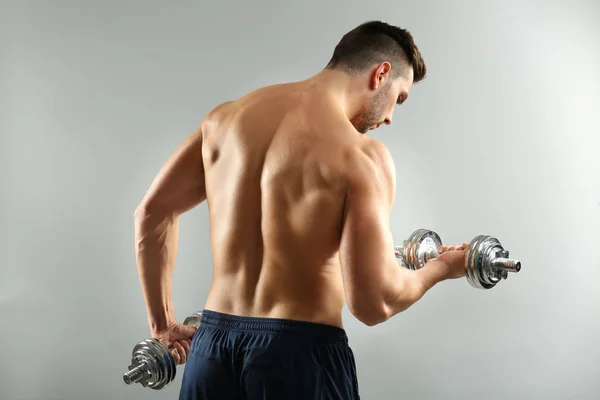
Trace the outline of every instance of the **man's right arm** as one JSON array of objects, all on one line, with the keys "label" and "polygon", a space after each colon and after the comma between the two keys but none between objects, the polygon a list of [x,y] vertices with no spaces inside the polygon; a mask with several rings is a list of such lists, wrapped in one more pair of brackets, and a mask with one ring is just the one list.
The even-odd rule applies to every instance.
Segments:
[{"label": "man's right arm", "polygon": [[378,324],[407,309],[422,297],[433,286],[446,278],[447,268],[444,263],[434,259],[430,261],[420,270],[412,271],[399,266],[394,254],[394,245],[389,223],[391,209],[395,194],[395,174],[393,161],[387,149],[380,143],[374,140],[366,151],[358,151],[352,155],[349,164],[351,171],[344,212],[344,222],[340,247],[340,258],[347,302],[350,311],[362,322],[370,326]]}]

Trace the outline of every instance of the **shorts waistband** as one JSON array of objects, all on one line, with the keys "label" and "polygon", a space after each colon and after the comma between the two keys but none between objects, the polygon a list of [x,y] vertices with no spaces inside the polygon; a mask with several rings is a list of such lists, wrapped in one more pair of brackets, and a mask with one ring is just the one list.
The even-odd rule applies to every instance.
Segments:
[{"label": "shorts waistband", "polygon": [[274,318],[252,317],[231,315],[210,310],[203,310],[200,325],[220,329],[241,331],[248,333],[270,333],[274,334],[283,333],[296,333],[307,337],[330,342],[337,342],[348,343],[348,338],[345,330],[335,326],[313,322]]}]

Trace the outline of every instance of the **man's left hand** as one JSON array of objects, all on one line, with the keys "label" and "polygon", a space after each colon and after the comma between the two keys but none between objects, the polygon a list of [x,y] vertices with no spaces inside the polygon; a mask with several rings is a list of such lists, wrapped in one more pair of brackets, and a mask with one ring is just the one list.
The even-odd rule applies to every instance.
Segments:
[{"label": "man's left hand", "polygon": [[170,349],[176,363],[177,364],[183,364],[186,362],[190,349],[192,339],[197,329],[194,327],[175,322],[162,331],[152,333],[152,337],[160,341],[169,349]]}]

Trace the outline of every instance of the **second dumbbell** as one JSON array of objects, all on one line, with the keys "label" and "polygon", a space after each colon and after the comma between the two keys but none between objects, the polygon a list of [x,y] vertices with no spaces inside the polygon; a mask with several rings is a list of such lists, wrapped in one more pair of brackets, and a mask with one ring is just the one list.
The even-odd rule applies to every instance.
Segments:
[{"label": "second dumbbell", "polygon": [[[134,383],[138,383],[145,387],[148,387],[155,390],[160,390],[172,382],[176,375],[176,364],[170,350],[161,342],[155,339],[145,339],[134,346],[130,368],[123,376],[124,382],[129,385]],[[184,320],[183,324],[199,328],[202,314],[201,312],[196,312]]]},{"label": "second dumbbell", "polygon": [[[467,280],[473,287],[481,289],[492,289],[501,279],[507,279],[509,272],[515,273],[520,271],[522,262],[509,258],[509,252],[503,248],[498,239],[485,235],[478,235],[470,242],[465,254],[465,266]],[[443,244],[438,234],[430,230],[418,229],[410,235],[408,239],[403,242],[402,246],[395,246],[394,251],[397,258],[401,260],[401,264],[404,268],[415,270],[422,268],[429,260],[439,256],[438,248]]]}]

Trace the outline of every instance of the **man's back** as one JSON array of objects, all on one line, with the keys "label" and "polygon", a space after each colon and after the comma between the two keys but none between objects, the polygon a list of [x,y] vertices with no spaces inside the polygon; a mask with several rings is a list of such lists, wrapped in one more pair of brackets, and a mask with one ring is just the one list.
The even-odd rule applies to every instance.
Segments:
[{"label": "man's back", "polygon": [[206,308],[235,315],[296,319],[340,326],[344,295],[338,252],[340,243],[349,170],[348,156],[371,140],[352,132],[334,105],[307,86],[299,84],[288,84],[267,87],[251,93],[237,101],[223,104],[214,110],[203,125],[203,143],[202,147],[214,264],[214,274]]}]

